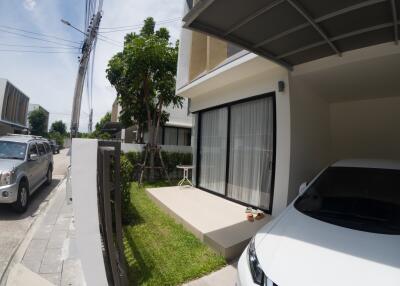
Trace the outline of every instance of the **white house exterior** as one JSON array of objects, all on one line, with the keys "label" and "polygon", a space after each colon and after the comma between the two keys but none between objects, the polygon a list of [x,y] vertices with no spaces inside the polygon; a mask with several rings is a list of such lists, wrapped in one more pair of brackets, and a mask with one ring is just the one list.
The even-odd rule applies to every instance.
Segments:
[{"label": "white house exterior", "polygon": [[[191,146],[192,117],[188,109],[188,100],[184,99],[182,108],[173,108],[171,105],[164,109],[164,110],[170,114],[169,120],[165,125],[160,128],[158,137],[159,144],[165,145],[182,146]],[[121,134],[121,138],[124,142],[128,143],[132,143],[136,137],[136,127],[132,125],[132,127],[122,130]],[[112,107],[111,118],[111,122],[119,122],[119,116],[121,112],[121,107],[115,99]],[[148,134],[146,132],[144,135],[144,140],[147,141]]]},{"label": "white house exterior", "polygon": [[[253,1],[204,0],[195,2],[193,9],[191,1],[185,1],[184,27],[181,37],[177,81],[177,94],[190,99],[190,110],[193,114],[194,179],[196,187],[241,203],[257,207],[276,216],[296,197],[300,183],[310,180],[324,167],[336,160],[350,158],[363,158],[400,159],[400,53],[397,16],[400,9],[399,1],[324,1],[324,5],[307,1]],[[233,54],[229,52],[231,47],[225,40],[232,42],[253,52],[234,50]]]}]

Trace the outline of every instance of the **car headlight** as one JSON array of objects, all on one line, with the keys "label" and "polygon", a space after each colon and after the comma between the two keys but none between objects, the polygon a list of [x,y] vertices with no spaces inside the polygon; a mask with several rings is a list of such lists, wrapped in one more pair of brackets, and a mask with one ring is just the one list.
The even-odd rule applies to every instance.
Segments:
[{"label": "car headlight", "polygon": [[265,276],[262,270],[260,265],[256,254],[255,243],[255,237],[253,237],[249,244],[248,249],[248,259],[250,271],[254,282],[255,283],[259,285],[267,285],[266,282]]},{"label": "car headlight", "polygon": [[6,185],[10,185],[12,183],[12,179],[13,173],[11,172],[1,172],[0,179],[0,185],[2,186]]}]

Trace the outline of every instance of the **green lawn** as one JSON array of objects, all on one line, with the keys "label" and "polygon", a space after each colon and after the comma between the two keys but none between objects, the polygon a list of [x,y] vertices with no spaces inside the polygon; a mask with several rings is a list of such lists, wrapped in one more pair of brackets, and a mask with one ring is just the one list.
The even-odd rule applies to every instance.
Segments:
[{"label": "green lawn", "polygon": [[[134,210],[134,220],[132,224],[124,228],[124,235],[125,255],[127,259],[130,283],[132,285],[179,285],[183,283],[205,275],[218,269],[226,264],[224,258],[214,252],[207,246],[201,242],[193,235],[184,229],[182,225],[176,223],[173,219],[158,208],[150,199],[143,188],[138,187],[137,183],[133,183],[131,189],[131,198]],[[145,187],[154,187],[165,186],[167,183],[160,182],[153,184],[146,184]]]}]

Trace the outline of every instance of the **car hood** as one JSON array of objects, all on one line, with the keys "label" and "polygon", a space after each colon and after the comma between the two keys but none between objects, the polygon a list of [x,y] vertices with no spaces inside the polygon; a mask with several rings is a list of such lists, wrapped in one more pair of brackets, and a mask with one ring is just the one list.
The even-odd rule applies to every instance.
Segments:
[{"label": "car hood", "polygon": [[255,242],[258,259],[266,275],[279,286],[296,286],[300,285],[315,286],[352,286],[356,285],[371,286],[381,285],[390,286],[400,286],[400,235],[385,235],[366,232],[349,229],[317,220],[301,213],[291,206],[278,219],[270,225],[265,225],[257,235]]},{"label": "car hood", "polygon": [[5,171],[3,172],[10,171],[15,167],[16,167],[24,162],[22,161],[24,160],[3,159],[0,159],[0,171]]}]

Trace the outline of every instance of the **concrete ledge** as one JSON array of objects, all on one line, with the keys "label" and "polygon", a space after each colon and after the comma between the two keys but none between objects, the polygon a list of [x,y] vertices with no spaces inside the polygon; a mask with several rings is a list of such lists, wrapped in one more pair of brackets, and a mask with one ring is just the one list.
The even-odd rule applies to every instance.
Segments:
[{"label": "concrete ledge", "polygon": [[203,242],[222,255],[228,260],[236,259],[242,252],[253,235],[272,218],[268,215],[263,219],[258,221],[250,222],[246,220],[245,207],[225,199],[195,188],[166,187],[160,188],[147,189],[146,191],[150,198],[164,211],[173,217],[175,221],[181,224]]}]

